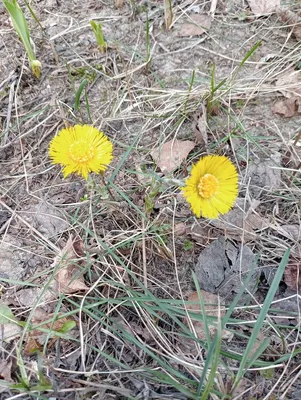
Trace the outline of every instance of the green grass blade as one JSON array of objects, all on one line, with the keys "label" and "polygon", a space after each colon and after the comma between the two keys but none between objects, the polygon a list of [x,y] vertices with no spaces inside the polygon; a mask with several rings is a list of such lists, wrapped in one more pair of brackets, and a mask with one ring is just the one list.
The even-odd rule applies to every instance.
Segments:
[{"label": "green grass blade", "polygon": [[186,116],[187,112],[187,107],[190,96],[191,91],[193,87],[195,79],[195,69],[194,71],[193,69],[192,74],[189,86],[187,97],[184,104],[183,111],[184,116]]},{"label": "green grass blade", "polygon": [[81,95],[83,90],[87,84],[87,79],[83,79],[76,93],[75,100],[74,108],[77,112],[78,111],[80,102]]},{"label": "green grass blade", "polygon": [[[207,399],[214,384],[215,379],[218,366],[220,362],[221,349],[222,339],[222,334],[221,321],[219,320],[218,322],[217,331],[213,342],[210,347],[206,361],[209,359],[208,367],[209,367],[209,363],[211,364],[211,368],[207,383],[202,394],[201,393],[202,388],[200,384],[199,386],[199,390],[198,395],[201,395],[201,400],[207,400]],[[211,351],[212,348],[212,353]],[[210,357],[209,355],[210,352]]]},{"label": "green grass blade", "polygon": [[106,50],[107,46],[107,44],[104,38],[103,32],[102,29],[102,25],[99,21],[98,23],[92,20],[91,19],[90,24],[91,26],[97,42],[98,46],[100,52],[104,52]]},{"label": "green grass blade", "polygon": [[253,365],[253,364],[263,353],[266,350],[270,343],[270,340],[267,338],[265,338],[259,346],[254,353],[250,358],[246,365],[246,369]]},{"label": "green grass blade", "polygon": [[10,15],[12,22],[13,26],[24,46],[28,56],[30,64],[32,70],[34,75],[38,78],[40,77],[41,69],[41,63],[37,60],[33,49],[30,42],[30,35],[28,27],[27,22],[24,15],[22,10],[18,4],[16,0],[3,0],[4,5]]},{"label": "green grass blade", "polygon": [[43,33],[44,33],[44,29],[36,15],[27,0],[24,0],[25,3],[27,7],[33,18],[40,27]]},{"label": "green grass blade", "polygon": [[195,272],[194,273],[194,270],[192,274],[194,283],[197,290],[199,301],[200,303],[203,320],[206,337],[206,340],[208,344],[211,342],[210,334],[208,325],[208,321],[205,308],[203,296],[202,296],[199,285]]},{"label": "green grass blade", "polygon": [[13,26],[23,43],[26,49],[28,55],[30,59],[35,59],[35,55],[30,43],[30,36],[28,27],[27,22],[24,15],[22,10],[18,4],[16,0],[3,0],[3,4],[9,13],[12,21]]},{"label": "green grass blade", "polygon": [[244,374],[246,366],[249,362],[249,358],[252,351],[254,347],[255,342],[258,335],[265,319],[273,299],[277,290],[282,277],[289,258],[290,250],[288,249],[285,253],[278,268],[275,276],[265,300],[262,307],[258,317],[251,336],[249,340],[245,351],[242,358],[239,369],[236,375],[235,380],[233,385],[233,389],[236,388]]},{"label": "green grass blade", "polygon": [[244,64],[258,48],[261,44],[261,41],[258,41],[247,53],[242,60],[239,65],[239,68],[243,66]]}]

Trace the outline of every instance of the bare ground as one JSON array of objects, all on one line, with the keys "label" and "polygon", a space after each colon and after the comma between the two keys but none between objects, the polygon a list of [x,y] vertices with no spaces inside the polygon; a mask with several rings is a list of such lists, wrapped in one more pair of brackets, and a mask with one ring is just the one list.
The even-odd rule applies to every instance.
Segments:
[{"label": "bare ground", "polygon": [[[182,337],[180,328],[160,306],[152,315],[148,302],[157,305],[155,298],[171,301],[185,299],[196,289],[190,272],[198,272],[198,259],[201,252],[221,236],[238,248],[236,257],[242,261],[241,245],[245,244],[257,260],[256,288],[243,297],[243,306],[236,308],[232,318],[246,323],[233,325],[234,337],[222,340],[224,350],[242,355],[258,315],[257,305],[263,303],[284,252],[289,247],[298,271],[300,255],[300,189],[298,136],[300,128],[300,114],[297,100],[289,117],[285,117],[285,104],[277,114],[273,108],[280,100],[300,96],[300,82],[287,76],[300,68],[300,40],[278,11],[256,18],[245,1],[218,1],[210,29],[201,35],[181,36],[181,30],[189,15],[209,13],[212,3],[204,1],[173,1],[173,23],[170,30],[165,30],[164,9],[161,1],[125,1],[121,8],[115,7],[115,1],[61,2],[48,0],[32,2],[32,6],[45,31],[41,31],[25,8],[37,56],[42,63],[42,76],[39,81],[32,76],[24,50],[10,23],[4,7],[0,4],[1,38],[0,53],[1,139],[0,216],[2,301],[12,309],[15,316],[26,324],[24,330],[2,335],[2,351],[3,369],[10,369],[9,377],[0,371],[6,382],[20,383],[20,359],[24,363],[31,389],[21,398],[178,399],[197,398],[194,384],[199,381],[206,351]],[[300,312],[296,287],[289,287],[283,279],[275,296],[276,319],[269,319],[258,341],[269,336],[270,344],[261,359],[273,365],[267,373],[258,366],[248,371],[239,389],[230,390],[239,363],[224,353],[215,386],[228,398],[211,392],[210,398],[275,399],[296,399],[300,397],[298,354],[300,350]],[[240,202],[229,215],[219,221],[196,220],[176,186],[167,183],[149,152],[171,139],[195,141],[196,121],[203,106],[208,106],[208,98],[213,106],[205,124],[208,143],[198,143],[181,166],[173,174],[173,178],[185,179],[191,164],[207,153],[226,154],[236,163],[240,177]],[[105,177],[113,198],[96,175],[88,183],[74,176],[63,179],[60,168],[51,164],[47,151],[49,141],[66,123],[91,123],[106,133],[114,144],[114,160]],[[84,245],[83,283],[88,290],[62,291],[46,300],[45,294],[56,289],[53,284],[57,266],[52,262],[71,236]],[[30,324],[37,325],[54,315],[52,322],[61,314],[77,323],[68,338],[41,338],[33,345]],[[99,53],[89,22],[92,18],[101,22],[108,47],[106,52]],[[145,199],[154,187],[154,177],[159,182],[151,213],[145,215]],[[286,2],[282,6],[297,16],[300,5],[296,2]],[[75,107],[78,90],[84,79],[87,83],[77,111]],[[16,398],[17,389],[5,388],[0,398]],[[231,285],[230,296],[215,289],[229,305],[236,292]],[[199,280],[201,290],[216,285],[214,273],[206,284]],[[159,375],[172,376],[167,366],[182,375],[173,377],[169,384]],[[213,69],[216,86],[224,80],[224,84],[212,94]],[[144,283],[153,297],[143,298]],[[40,390],[33,387],[37,382],[44,387]],[[239,268],[240,282],[246,279]],[[43,371],[44,383],[37,371]],[[39,353],[30,354],[39,346]]]}]

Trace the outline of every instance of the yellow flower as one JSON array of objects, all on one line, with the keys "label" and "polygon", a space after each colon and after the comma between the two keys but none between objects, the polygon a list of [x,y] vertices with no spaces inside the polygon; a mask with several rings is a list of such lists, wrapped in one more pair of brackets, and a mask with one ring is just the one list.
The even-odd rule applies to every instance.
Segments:
[{"label": "yellow flower", "polygon": [[233,205],[238,195],[238,175],[235,167],[227,157],[223,156],[214,156],[210,155],[202,158],[193,166],[190,177],[186,180],[185,185],[182,189],[184,197],[190,205],[193,212],[199,219],[201,216],[212,219],[218,218],[219,215],[227,213]]},{"label": "yellow flower", "polygon": [[60,164],[64,167],[63,172],[65,178],[72,173],[76,173],[87,179],[90,172],[101,173],[105,171],[113,158],[112,152],[113,150],[113,146],[109,139],[101,132],[96,128],[86,125],[76,125],[59,131],[58,135],[53,138],[49,146],[49,154],[54,164]]}]

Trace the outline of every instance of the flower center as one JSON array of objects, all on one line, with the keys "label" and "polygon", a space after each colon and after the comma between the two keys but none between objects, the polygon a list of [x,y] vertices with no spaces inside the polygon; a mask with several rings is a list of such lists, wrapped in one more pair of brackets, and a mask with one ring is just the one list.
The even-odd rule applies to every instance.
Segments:
[{"label": "flower center", "polygon": [[91,160],[94,156],[94,147],[84,141],[77,141],[70,145],[69,149],[69,153],[70,157],[74,162],[81,163],[85,163]]},{"label": "flower center", "polygon": [[205,199],[209,199],[215,195],[218,189],[218,181],[215,176],[214,176],[210,174],[205,174],[204,176],[200,178],[200,180],[198,184],[198,189],[199,195]]}]

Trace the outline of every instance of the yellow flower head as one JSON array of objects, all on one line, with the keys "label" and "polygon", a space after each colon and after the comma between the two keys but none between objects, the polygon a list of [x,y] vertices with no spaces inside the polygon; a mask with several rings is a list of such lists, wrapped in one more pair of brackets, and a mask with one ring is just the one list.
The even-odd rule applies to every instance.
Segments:
[{"label": "yellow flower head", "polygon": [[113,146],[109,139],[101,132],[96,128],[86,125],[76,125],[59,131],[58,135],[53,138],[49,146],[49,154],[54,164],[60,164],[64,167],[63,172],[65,178],[72,173],[76,173],[87,179],[90,172],[101,173],[105,171],[113,158],[112,152],[113,150]]},{"label": "yellow flower head", "polygon": [[213,156],[209,155],[202,158],[193,166],[190,177],[186,180],[185,185],[182,189],[184,197],[190,205],[193,212],[198,218],[202,217],[213,219],[218,218],[219,215],[227,213],[233,205],[238,195],[238,175],[235,167],[227,157],[223,156]]}]

